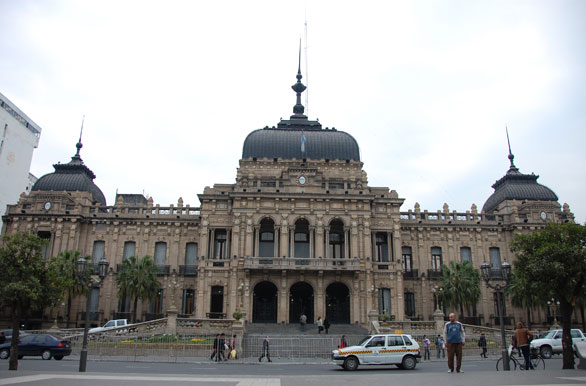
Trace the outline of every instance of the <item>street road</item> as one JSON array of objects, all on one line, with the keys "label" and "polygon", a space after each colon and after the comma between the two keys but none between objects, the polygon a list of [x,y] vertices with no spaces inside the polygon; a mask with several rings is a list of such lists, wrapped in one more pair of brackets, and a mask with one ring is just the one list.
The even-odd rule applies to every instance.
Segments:
[{"label": "street road", "polygon": [[8,372],[8,361],[0,361],[0,385],[61,386],[77,385],[98,386],[106,385],[153,386],[165,385],[192,386],[298,386],[346,386],[391,384],[395,386],[431,385],[436,386],[459,385],[474,386],[499,385],[586,385],[586,371],[578,370],[561,370],[561,359],[557,358],[546,361],[546,371],[513,371],[508,373],[495,371],[495,359],[463,361],[464,374],[448,374],[446,362],[421,362],[414,371],[400,370],[393,366],[363,366],[354,372],[347,372],[336,366],[326,362],[312,364],[297,362],[276,360],[271,363],[232,363],[228,362],[168,363],[144,362],[94,361],[88,362],[88,373],[82,374],[78,373],[78,361],[72,357],[61,361],[33,359],[24,359],[19,362],[19,372]]}]

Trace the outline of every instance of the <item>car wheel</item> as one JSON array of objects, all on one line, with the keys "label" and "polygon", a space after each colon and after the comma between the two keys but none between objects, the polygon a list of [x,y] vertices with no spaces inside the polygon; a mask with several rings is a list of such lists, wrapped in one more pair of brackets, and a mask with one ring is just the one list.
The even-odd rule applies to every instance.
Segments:
[{"label": "car wheel", "polygon": [[549,346],[542,346],[540,349],[540,353],[543,358],[545,359],[549,359],[552,357],[553,351],[552,353],[552,348]]},{"label": "car wheel", "polygon": [[402,368],[407,370],[411,370],[415,369],[417,363],[415,358],[412,356],[408,355],[403,358],[402,364]]},{"label": "car wheel", "polygon": [[50,351],[48,350],[46,350],[42,352],[41,356],[43,360],[50,360],[52,357],[52,355]]},{"label": "car wheel", "polygon": [[0,352],[0,359],[4,359],[4,360],[9,358],[10,354],[9,349],[2,349]]},{"label": "car wheel", "polygon": [[344,362],[344,368],[349,371],[353,371],[357,369],[359,364],[359,362],[357,358],[355,357],[348,357]]},{"label": "car wheel", "polygon": [[55,355],[54,358],[56,360],[62,360],[64,356],[62,355]]}]

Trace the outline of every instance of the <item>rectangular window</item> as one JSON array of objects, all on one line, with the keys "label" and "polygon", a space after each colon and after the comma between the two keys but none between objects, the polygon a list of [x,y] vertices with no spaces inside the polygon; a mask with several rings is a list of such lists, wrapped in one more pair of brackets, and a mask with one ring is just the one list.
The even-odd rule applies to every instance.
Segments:
[{"label": "rectangular window", "polygon": [[136,247],[136,243],[133,241],[126,241],[124,244],[123,255],[123,259],[127,259],[133,256],[135,256]]},{"label": "rectangular window", "polygon": [[100,289],[98,288],[91,288],[90,293],[90,301],[89,316],[91,321],[96,321],[100,319],[99,314],[99,295]]},{"label": "rectangular window", "polygon": [[415,294],[411,292],[405,292],[404,294],[405,308],[405,313],[407,317],[415,317],[416,313],[415,308]]},{"label": "rectangular window", "polygon": [[388,246],[387,237],[386,233],[378,232],[375,237],[376,249],[376,257],[378,262],[387,262],[389,261],[388,256]]},{"label": "rectangular window", "polygon": [[51,232],[45,231],[39,231],[36,235],[40,238],[45,242],[42,247],[41,251],[43,258],[48,258],[50,254],[51,249],[50,246],[51,236]]},{"label": "rectangular window", "polygon": [[441,271],[442,259],[442,252],[441,247],[432,247],[431,250],[431,270],[436,272],[440,272]]},{"label": "rectangular window", "polygon": [[152,318],[158,318],[162,316],[163,310],[163,289],[160,289],[155,297],[152,301],[150,307],[150,311]]},{"label": "rectangular window", "polygon": [[98,264],[100,260],[104,257],[105,257],[105,241],[97,240],[99,241],[94,241],[92,255],[92,260],[93,264]]},{"label": "rectangular window", "polygon": [[156,266],[164,266],[166,261],[166,249],[167,247],[166,242],[156,242],[155,245],[155,257],[154,262]]},{"label": "rectangular window", "polygon": [[195,309],[195,290],[193,289],[184,289],[183,291],[182,304],[182,314],[187,315],[191,315],[194,313]]},{"label": "rectangular window", "polygon": [[227,236],[226,230],[222,229],[217,229],[214,233],[215,237],[214,250],[214,259],[222,260],[226,258]]},{"label": "rectangular window", "polygon": [[329,182],[329,189],[344,189],[344,183],[342,182]]},{"label": "rectangular window", "polygon": [[389,315],[391,314],[390,289],[388,288],[379,288],[378,291],[379,314],[384,314]]},{"label": "rectangular window", "polygon": [[500,249],[497,247],[491,247],[490,249],[489,247],[489,252],[491,268],[494,271],[501,271],[501,264]]},{"label": "rectangular window", "polygon": [[413,270],[412,249],[410,246],[403,246],[402,249],[403,270],[405,272],[410,272]]},{"label": "rectangular window", "polygon": [[461,247],[460,250],[461,258],[461,262],[463,263],[467,261],[468,262],[471,264],[472,264],[472,257],[471,248],[469,247]]},{"label": "rectangular window", "polygon": [[197,265],[197,243],[187,243],[186,246],[185,261],[185,265],[189,266],[193,266]]}]

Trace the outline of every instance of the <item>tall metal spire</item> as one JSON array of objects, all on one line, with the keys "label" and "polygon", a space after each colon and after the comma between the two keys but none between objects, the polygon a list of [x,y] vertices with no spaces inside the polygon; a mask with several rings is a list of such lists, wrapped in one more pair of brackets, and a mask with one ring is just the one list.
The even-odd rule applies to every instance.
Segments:
[{"label": "tall metal spire", "polygon": [[301,58],[301,37],[300,39],[299,48],[298,71],[297,76],[296,74],[297,82],[291,87],[296,93],[296,104],[293,109],[294,116],[301,117],[305,117],[303,113],[304,113],[304,107],[301,103],[301,93],[306,90],[306,86],[301,82],[302,77],[300,68]]},{"label": "tall metal spire", "polygon": [[518,168],[514,165],[514,155],[512,154],[509,136],[508,132],[508,128],[506,125],[506,130],[507,140],[509,152],[508,158],[510,161],[510,167],[508,172],[506,174],[515,172],[517,173],[519,172]]},{"label": "tall metal spire", "polygon": [[83,162],[80,156],[80,151],[83,146],[82,141],[83,128],[85,117],[85,115],[83,115],[79,139],[76,145],[76,149],[77,149],[76,153],[72,158],[70,162],[70,164],[83,164]]}]

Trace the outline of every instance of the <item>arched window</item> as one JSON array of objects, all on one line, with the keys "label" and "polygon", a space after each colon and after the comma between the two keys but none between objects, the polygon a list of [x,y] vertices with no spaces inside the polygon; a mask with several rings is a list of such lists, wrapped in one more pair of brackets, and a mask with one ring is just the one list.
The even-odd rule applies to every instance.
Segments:
[{"label": "arched window", "polygon": [[309,243],[309,224],[307,220],[303,219],[299,219],[295,224],[294,237],[294,257],[305,258],[309,258]]},{"label": "arched window", "polygon": [[266,218],[261,221],[259,233],[259,257],[274,257],[274,241],[275,235],[274,228],[274,224],[273,220],[269,218]]},{"label": "arched window", "polygon": [[461,247],[460,250],[461,258],[461,262],[463,263],[467,261],[471,264],[472,264],[472,257],[471,248],[469,247]]},{"label": "arched window", "polygon": [[330,223],[329,240],[329,258],[344,258],[344,244],[345,240],[344,235],[344,227],[342,221],[335,219]]}]

